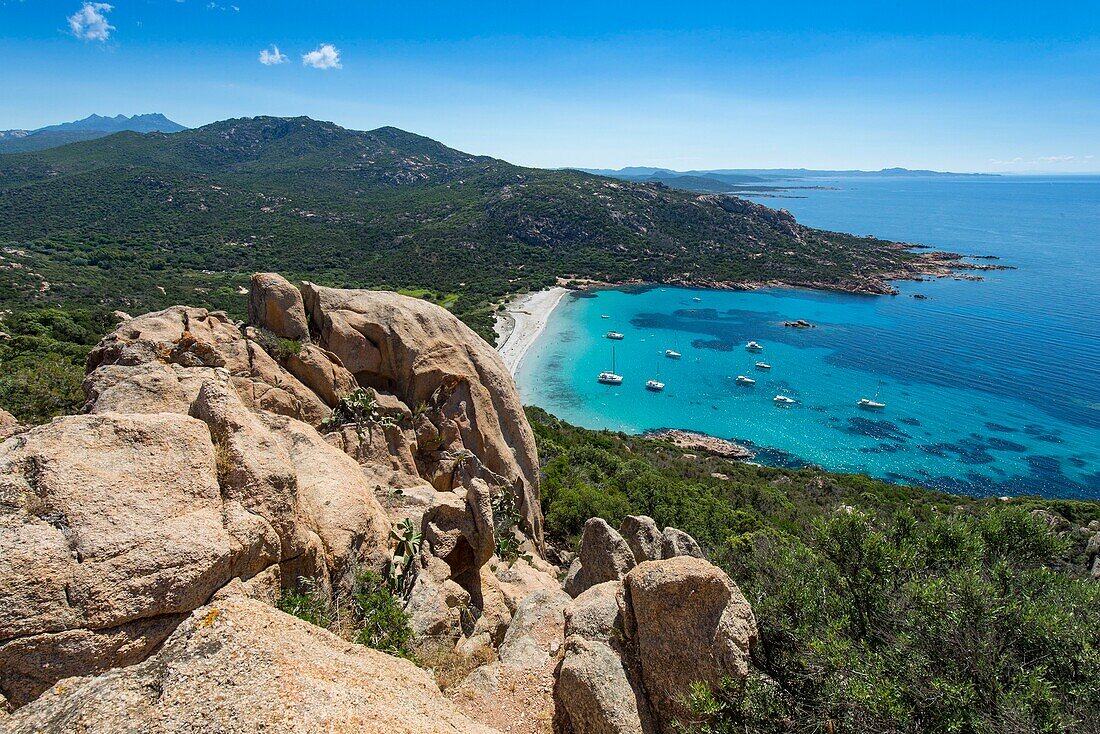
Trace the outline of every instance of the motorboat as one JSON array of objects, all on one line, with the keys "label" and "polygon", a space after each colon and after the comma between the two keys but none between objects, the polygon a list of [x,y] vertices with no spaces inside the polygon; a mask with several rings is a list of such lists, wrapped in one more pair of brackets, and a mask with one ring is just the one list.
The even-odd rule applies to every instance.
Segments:
[{"label": "motorboat", "polygon": [[673,359],[680,359],[682,355],[678,352],[671,349],[666,349],[664,354],[666,358]]},{"label": "motorboat", "polygon": [[610,316],[606,314],[602,314],[601,317],[603,319],[609,319],[610,317]]},{"label": "motorboat", "polygon": [[777,405],[784,406],[792,405],[796,402],[795,400],[783,395],[776,395],[773,400]]},{"label": "motorboat", "polygon": [[762,351],[763,347],[758,342],[754,341],[749,341],[745,346],[746,350],[755,352]]},{"label": "motorboat", "polygon": [[736,383],[746,386],[751,386],[756,384],[756,380],[743,375],[739,375],[736,379]]},{"label": "motorboat", "polygon": [[765,361],[760,361],[755,363],[755,368],[761,370],[769,370],[773,367]]},{"label": "motorboat", "polygon": [[699,297],[693,297],[692,301],[693,300],[695,302],[701,302],[701,298]]},{"label": "motorboat", "polygon": [[624,334],[620,332],[614,331],[608,331],[605,336],[607,339],[616,340],[624,340]]}]

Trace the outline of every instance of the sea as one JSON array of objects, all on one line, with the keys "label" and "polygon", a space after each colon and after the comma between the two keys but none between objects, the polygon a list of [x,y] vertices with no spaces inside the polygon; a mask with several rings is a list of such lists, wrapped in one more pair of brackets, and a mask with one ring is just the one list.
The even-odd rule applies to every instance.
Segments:
[{"label": "sea", "polygon": [[[653,287],[574,293],[564,298],[521,364],[516,378],[523,400],[578,426],[637,434],[664,428],[690,429],[745,444],[762,464],[795,467],[808,464],[951,492],[985,496],[1030,494],[1070,498],[1100,498],[1100,176],[992,176],[988,177],[858,177],[788,182],[793,187],[777,196],[745,196],[768,206],[787,209],[808,226],[922,244],[975,256],[993,256],[1016,269],[985,273],[983,282],[942,279],[897,283],[898,296],[870,296],[781,288],[742,292]],[[624,384],[604,386],[595,377],[614,362]],[[885,403],[885,409],[869,411],[856,406],[861,397]],[[643,384],[654,377],[667,385],[661,393],[648,392]],[[810,321],[816,329],[783,327],[785,319]],[[774,403],[777,394],[797,401],[785,408]],[[763,345],[760,354],[744,349],[750,339]],[[623,332],[622,342],[604,338],[608,330]],[[751,387],[737,383],[739,374],[757,380]],[[664,357],[666,348],[682,353],[679,360]],[[771,370],[754,367],[763,359]]]}]

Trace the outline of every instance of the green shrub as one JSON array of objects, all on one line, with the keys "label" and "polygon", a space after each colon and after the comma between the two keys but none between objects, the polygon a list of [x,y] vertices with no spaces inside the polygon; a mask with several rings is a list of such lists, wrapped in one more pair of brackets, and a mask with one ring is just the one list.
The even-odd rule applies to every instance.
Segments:
[{"label": "green shrub", "polygon": [[394,655],[411,658],[409,647],[413,634],[409,624],[409,618],[383,579],[378,575],[371,572],[363,572],[358,577],[351,598],[354,603],[357,630],[353,638],[354,642]]},{"label": "green shrub", "polygon": [[327,629],[351,641],[394,655],[411,658],[409,648],[413,635],[408,616],[384,579],[376,573],[364,570],[357,573],[351,591],[331,598],[309,578],[299,578],[296,588],[284,590],[278,602],[278,608],[303,620]]}]

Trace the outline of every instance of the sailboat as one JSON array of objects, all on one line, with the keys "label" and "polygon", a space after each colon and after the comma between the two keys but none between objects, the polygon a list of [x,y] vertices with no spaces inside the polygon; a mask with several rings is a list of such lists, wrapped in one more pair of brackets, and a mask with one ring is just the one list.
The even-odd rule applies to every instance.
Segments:
[{"label": "sailboat", "polygon": [[645,388],[650,391],[655,392],[663,391],[665,384],[659,380],[659,362],[656,368],[655,378],[648,380],[645,384]]},{"label": "sailboat", "polygon": [[857,406],[862,409],[866,410],[875,411],[883,410],[886,406],[885,402],[880,402],[879,397],[880,389],[876,391],[874,399],[862,398],[858,401]]},{"label": "sailboat", "polygon": [[615,351],[613,346],[612,348],[612,367],[610,371],[606,370],[600,372],[597,379],[601,384],[616,385],[621,385],[623,381],[623,377],[615,372]]}]

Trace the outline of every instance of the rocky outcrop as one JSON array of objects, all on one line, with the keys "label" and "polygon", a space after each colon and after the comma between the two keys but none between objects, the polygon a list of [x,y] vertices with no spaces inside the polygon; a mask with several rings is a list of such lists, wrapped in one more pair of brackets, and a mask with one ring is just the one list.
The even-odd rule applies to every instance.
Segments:
[{"label": "rocky outcrop", "polygon": [[544,734],[551,729],[554,713],[553,692],[556,680],[555,671],[561,651],[564,618],[562,613],[571,600],[560,589],[534,591],[518,605],[503,642],[497,651],[498,659],[476,669],[449,693],[456,706],[472,718],[509,734]]},{"label": "rocky outcrop", "polygon": [[212,379],[200,389],[194,404],[195,418],[173,413],[137,414],[102,413],[61,418],[23,434],[0,445],[1,524],[0,595],[11,601],[0,608],[0,690],[14,703],[24,703],[58,678],[138,661],[170,633],[176,622],[233,579],[250,580],[269,568],[282,571],[268,579],[311,577],[326,587],[340,583],[352,567],[382,567],[388,523],[356,463],[324,442],[311,427],[289,418],[272,416],[273,428],[245,409],[229,385]]},{"label": "rocky outcrop", "polygon": [[0,441],[13,435],[22,428],[17,420],[13,415],[0,408]]},{"label": "rocky outcrop", "polygon": [[624,586],[627,603],[628,627],[632,628],[645,689],[656,720],[663,723],[681,720],[688,714],[683,699],[691,683],[698,681],[717,687],[725,676],[739,681],[748,673],[749,648],[756,635],[755,621],[750,607],[738,588],[725,573],[701,558],[680,556],[662,561],[652,561],[641,564],[626,577]]},{"label": "rocky outcrop", "polygon": [[406,406],[416,406],[418,415],[412,426],[418,446],[417,461],[421,474],[438,488],[450,489],[455,462],[468,452],[477,457],[491,483],[508,485],[515,496],[527,536],[542,544],[542,524],[538,504],[538,466],[533,437],[512,379],[496,351],[443,308],[427,302],[380,291],[331,289],[304,282],[301,287],[305,308],[316,343],[335,356],[360,385],[393,395]]},{"label": "rocky outcrop", "polygon": [[[621,579],[595,584],[576,597],[564,613],[564,651],[555,690],[557,730],[574,734],[671,733],[687,716],[683,701],[694,682],[718,686],[724,679],[743,680],[749,665],[749,650],[757,633],[752,611],[736,585],[722,571],[701,558],[685,555],[664,559],[642,561]],[[646,517],[623,525],[646,529]]]},{"label": "rocky outcrop", "polygon": [[570,567],[565,583],[565,589],[568,594],[575,597],[594,585],[609,581],[622,579],[636,563],[635,556],[626,540],[601,518],[591,518],[586,523],[583,529],[579,556]]},{"label": "rocky outcrop", "polygon": [[16,711],[5,723],[5,730],[17,734],[49,731],[94,734],[175,734],[186,731],[243,734],[260,731],[281,731],[312,734],[416,732],[428,734],[464,732],[488,734],[494,731],[461,714],[438,690],[429,675],[410,662],[341,640],[334,635],[255,601],[234,597],[195,610],[155,654],[146,661],[93,678],[61,680],[35,702]]},{"label": "rocky outcrop", "polygon": [[[666,734],[683,718],[682,697],[692,682],[744,677],[756,625],[736,585],[704,559],[694,538],[642,516],[626,517],[617,531],[599,518],[587,523],[563,593],[556,569],[542,557],[537,455],[513,385],[497,355],[447,312],[424,302],[384,293],[293,286],[275,274],[254,276],[247,327],[220,313],[180,306],[125,320],[91,352],[84,413],[16,433],[0,446],[0,704],[15,707],[3,724],[14,731],[157,732],[200,731],[472,731]],[[409,663],[346,642],[273,609],[284,588],[304,582],[314,592],[342,601],[364,569],[391,573],[416,635],[416,653],[433,666],[437,684]]]},{"label": "rocky outcrop", "polygon": [[255,326],[268,330],[277,337],[293,340],[309,341],[309,328],[301,294],[298,289],[282,277],[272,273],[256,273],[251,278],[248,302],[248,320]]},{"label": "rocky outcrop", "polygon": [[570,566],[565,582],[565,592],[575,597],[595,585],[624,578],[635,565],[647,561],[671,558],[684,555],[703,558],[702,550],[694,538],[679,529],[668,527],[661,531],[654,520],[646,516],[626,516],[622,522],[618,533],[600,518],[590,518],[583,529],[579,554]]},{"label": "rocky outcrop", "polygon": [[[213,600],[241,594],[271,602],[302,577],[322,594],[348,590],[359,569],[385,570],[389,560],[391,523],[409,519],[425,540],[410,573],[417,577],[408,603],[413,619],[460,651],[502,642],[521,594],[553,581],[542,559],[537,466],[531,435],[509,376],[486,345],[445,310],[393,294],[334,291],[308,286],[303,293],[276,274],[258,274],[248,301],[254,326],[243,327],[219,312],[181,306],[125,320],[91,352],[85,386],[87,415],[64,417],[9,439],[0,446],[0,675],[0,692],[19,707],[64,676],[88,674],[145,660],[194,609]],[[493,507],[502,497],[523,507],[524,548],[533,553],[530,564],[493,564],[516,577],[504,583],[490,570],[498,529]],[[354,334],[336,338],[332,323],[381,338],[378,361],[350,346]]]}]

